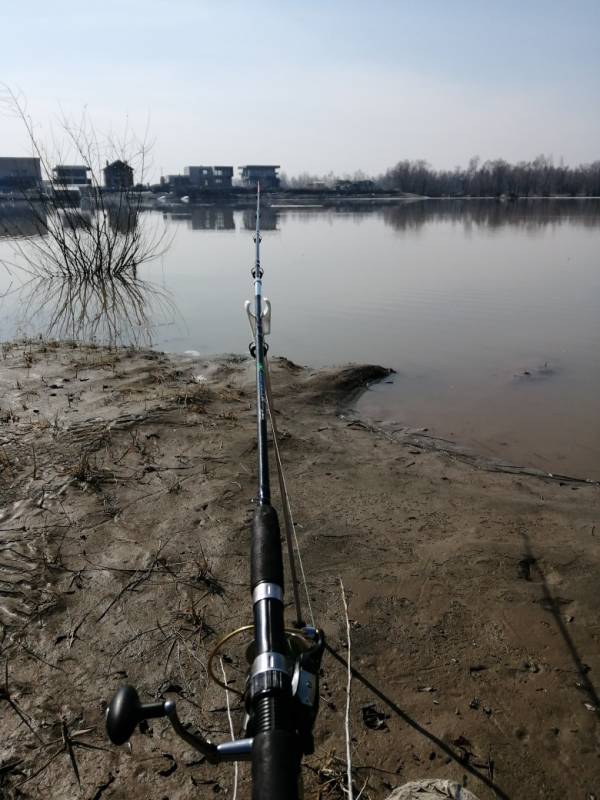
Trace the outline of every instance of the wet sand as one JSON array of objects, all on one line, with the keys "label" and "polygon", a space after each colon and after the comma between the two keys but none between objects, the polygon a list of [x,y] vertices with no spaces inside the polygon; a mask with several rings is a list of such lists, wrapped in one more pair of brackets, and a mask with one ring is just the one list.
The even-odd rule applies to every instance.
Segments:
[{"label": "wet sand", "polygon": [[[597,485],[499,470],[493,465],[438,446],[417,431],[372,428],[347,409],[367,382],[386,374],[377,366],[314,370],[277,358],[271,366],[281,445],[313,609],[332,649],[324,658],[315,754],[304,761],[305,797],[342,798],[345,630],[338,580],[341,576],[349,599],[354,671],[351,723],[356,787],[377,800],[412,778],[456,778],[481,798],[589,798],[600,795],[600,592],[600,490]],[[102,721],[106,700],[123,681],[137,685],[143,698],[175,697],[181,715],[218,741],[230,737],[223,691],[208,682],[207,658],[218,637],[250,619],[248,580],[249,527],[255,484],[253,363],[236,357],[201,359],[37,342],[3,346],[0,366],[0,646],[8,677],[8,694],[1,703],[0,797],[182,799],[232,794],[233,768],[208,766],[159,720],[134,738],[132,752],[108,745]],[[244,647],[230,647],[224,665],[233,687],[243,686]],[[249,767],[241,766],[239,797],[249,797]],[[231,697],[236,728],[242,718],[237,697]]]}]

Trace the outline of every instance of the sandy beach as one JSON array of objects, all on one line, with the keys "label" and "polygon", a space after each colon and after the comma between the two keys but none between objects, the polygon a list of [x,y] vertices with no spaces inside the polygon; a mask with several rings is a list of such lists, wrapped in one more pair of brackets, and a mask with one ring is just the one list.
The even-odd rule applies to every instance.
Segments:
[{"label": "sandy beach", "polygon": [[[303,771],[306,798],[342,798],[345,763],[344,727],[346,644],[339,579],[345,584],[352,630],[352,691],[351,726],[355,785],[365,798],[383,800],[393,788],[420,777],[454,778],[482,799],[592,800],[600,796],[600,488],[596,484],[498,469],[493,464],[443,449],[420,433],[374,428],[352,411],[352,402],[369,383],[387,375],[383,367],[355,366],[316,370],[276,358],[271,365],[277,421],[312,609],[331,649],[324,656],[315,754],[305,759]],[[249,526],[255,491],[254,363],[244,356],[190,357],[37,341],[3,344],[0,365],[0,645],[3,689],[1,696],[0,797],[187,800],[192,797],[233,796],[233,766],[213,767],[178,740],[163,720],[154,721],[132,739],[132,749],[112,747],[103,731],[106,702],[122,682],[136,685],[143,699],[176,698],[180,715],[218,742],[230,737],[224,691],[207,678],[207,659],[218,637],[250,621]],[[243,640],[226,648],[223,666],[232,688],[242,689],[246,667]],[[249,767],[240,766],[238,798],[249,797]],[[229,696],[236,731],[242,718],[238,695]]]}]

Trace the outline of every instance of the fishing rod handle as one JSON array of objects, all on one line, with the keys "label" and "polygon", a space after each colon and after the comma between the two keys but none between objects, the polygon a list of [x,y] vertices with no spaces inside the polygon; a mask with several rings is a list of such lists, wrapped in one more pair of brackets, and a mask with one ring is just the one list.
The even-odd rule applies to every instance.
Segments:
[{"label": "fishing rod handle", "polygon": [[280,532],[277,514],[273,506],[262,504],[255,511],[252,527],[251,567],[251,583],[255,629],[255,657],[252,665],[249,687],[249,696],[255,728],[252,750],[252,800],[299,800],[298,783],[301,753],[300,738],[295,728],[292,707],[293,701],[289,659],[285,637],[283,603],[283,565]]},{"label": "fishing rod handle", "polygon": [[300,796],[299,778],[300,774],[300,755],[297,735],[290,732],[279,729],[275,729],[256,734],[254,738],[252,753],[252,800],[299,800]]},{"label": "fishing rod handle", "polygon": [[251,569],[251,589],[253,592],[259,583],[277,584],[283,591],[283,564],[280,531],[277,513],[272,506],[264,504],[256,508],[252,524]]}]

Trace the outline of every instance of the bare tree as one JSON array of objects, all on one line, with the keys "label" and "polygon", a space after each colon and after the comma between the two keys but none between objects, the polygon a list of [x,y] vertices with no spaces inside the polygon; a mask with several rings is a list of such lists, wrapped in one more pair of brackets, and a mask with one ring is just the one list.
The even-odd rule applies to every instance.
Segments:
[{"label": "bare tree", "polygon": [[[5,109],[22,122],[34,158],[39,159],[43,184],[34,187],[23,187],[18,194],[28,223],[24,231],[15,230],[10,238],[15,259],[3,265],[24,280],[19,288],[28,320],[45,318],[48,334],[61,338],[100,339],[111,346],[121,343],[148,344],[152,314],[175,309],[166,292],[138,278],[139,267],[163,254],[169,245],[165,227],[159,228],[151,217],[140,213],[143,199],[142,191],[150,147],[147,136],[140,140],[128,131],[118,138],[111,136],[100,138],[86,112],[76,122],[63,115],[58,119],[58,135],[53,132],[49,146],[39,135],[22,97],[6,87],[0,99]],[[109,192],[102,179],[103,166],[110,161],[122,162],[139,176],[137,186],[122,184]],[[74,199],[72,188],[54,172],[54,166],[71,161],[84,168],[90,182],[79,188]]]},{"label": "bare tree", "polygon": [[[35,189],[22,189],[21,198],[36,218],[45,235],[16,239],[16,247],[21,264],[35,274],[77,276],[135,274],[139,266],[158,257],[168,245],[165,230],[153,229],[139,214],[142,202],[141,186],[147,169],[150,146],[147,136],[140,140],[127,130],[119,139],[111,136],[100,138],[85,111],[77,122],[63,115],[58,120],[58,137],[54,131],[50,147],[42,141],[28,112],[24,99],[5,86],[1,99],[4,108],[22,122],[34,157],[39,160],[43,184]],[[67,187],[53,173],[53,166],[64,162],[65,156],[77,159],[89,176],[89,185],[79,187],[81,201],[75,204]],[[110,161],[122,161],[138,174],[137,187],[123,185],[109,192],[102,181],[103,166]]]}]

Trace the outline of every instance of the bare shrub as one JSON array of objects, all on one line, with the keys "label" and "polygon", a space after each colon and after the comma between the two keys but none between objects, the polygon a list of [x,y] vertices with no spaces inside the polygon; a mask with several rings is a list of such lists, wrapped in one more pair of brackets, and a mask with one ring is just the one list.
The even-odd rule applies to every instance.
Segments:
[{"label": "bare shrub", "polygon": [[[16,225],[11,240],[14,258],[3,263],[13,276],[15,268],[22,284],[14,290],[23,293],[27,313],[45,318],[48,335],[91,341],[97,338],[110,345],[128,342],[137,345],[148,342],[152,313],[175,310],[166,292],[138,278],[138,267],[163,255],[170,243],[165,227],[160,228],[150,216],[142,214],[143,184],[147,171],[150,146],[147,135],[141,140],[127,130],[121,138],[99,136],[86,112],[76,121],[63,115],[58,118],[56,130],[50,132],[51,145],[45,144],[28,112],[25,99],[5,86],[0,93],[0,108],[21,120],[34,157],[39,159],[42,181],[40,186],[20,189],[19,198],[28,215],[28,225],[21,233]],[[103,185],[103,167],[110,161],[122,161],[134,170],[137,180],[136,186],[121,185],[112,191]],[[77,187],[77,196],[52,173],[55,165],[74,162],[85,168],[90,184]]]}]

